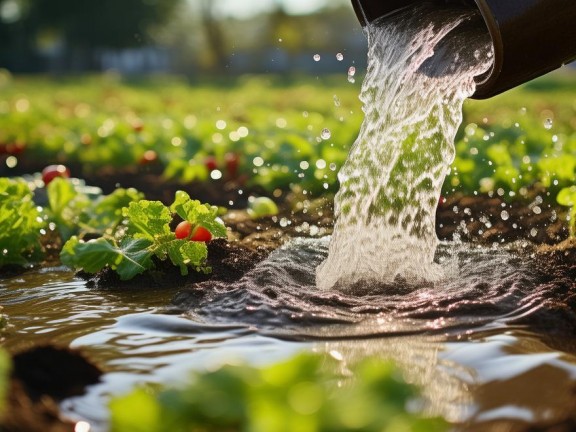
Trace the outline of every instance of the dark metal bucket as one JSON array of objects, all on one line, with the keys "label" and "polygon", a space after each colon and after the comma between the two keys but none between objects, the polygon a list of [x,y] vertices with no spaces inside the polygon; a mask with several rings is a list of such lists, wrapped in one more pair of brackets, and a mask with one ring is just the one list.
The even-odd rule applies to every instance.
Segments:
[{"label": "dark metal bucket", "polygon": [[[494,66],[488,73],[478,79],[476,92],[472,97],[478,99],[488,98],[524,83],[560,67],[576,59],[576,0],[428,0],[429,2],[441,4],[463,4],[480,10],[492,39],[494,47]],[[352,0],[355,11],[362,25],[416,3],[420,3],[426,0]]]}]

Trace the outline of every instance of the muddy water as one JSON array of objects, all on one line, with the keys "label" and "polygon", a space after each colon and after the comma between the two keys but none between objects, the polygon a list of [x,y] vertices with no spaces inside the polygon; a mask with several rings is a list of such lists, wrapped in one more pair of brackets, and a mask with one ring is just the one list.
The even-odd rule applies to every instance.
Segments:
[{"label": "muddy water", "polygon": [[[499,423],[518,431],[523,424],[533,424],[560,418],[573,409],[572,392],[576,382],[576,347],[560,329],[565,323],[548,308],[549,300],[532,269],[531,263],[504,250],[472,249],[466,246],[442,244],[435,258],[451,271],[436,287],[396,284],[391,295],[381,296],[381,287],[364,287],[362,295],[349,296],[340,292],[321,291],[314,286],[315,266],[327,256],[329,239],[297,240],[275,252],[236,284],[204,284],[188,290],[143,290],[123,292],[91,289],[64,268],[51,268],[0,281],[0,301],[12,323],[5,335],[4,346],[13,351],[49,341],[81,349],[106,372],[102,383],[90,387],[86,395],[66,400],[62,405],[67,416],[90,421],[96,430],[106,430],[106,402],[111,394],[123,393],[139,382],[178,384],[193,370],[206,370],[228,361],[244,361],[258,366],[286,358],[301,350],[312,350],[341,359],[342,370],[368,355],[397,361],[408,380],[423,387],[423,400],[418,409],[441,415],[460,425],[459,430],[484,431]],[[554,328],[547,325],[549,315],[555,316]]]}]

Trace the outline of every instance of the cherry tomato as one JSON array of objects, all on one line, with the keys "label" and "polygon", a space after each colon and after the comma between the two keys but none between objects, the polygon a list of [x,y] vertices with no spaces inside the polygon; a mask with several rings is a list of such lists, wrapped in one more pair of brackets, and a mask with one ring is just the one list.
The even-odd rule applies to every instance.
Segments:
[{"label": "cherry tomato", "polygon": [[212,235],[210,231],[205,228],[201,226],[198,226],[193,229],[192,235],[190,239],[192,241],[207,242],[211,241],[212,237]]},{"label": "cherry tomato", "polygon": [[215,170],[217,167],[217,162],[215,157],[213,156],[207,156],[204,162],[205,165],[208,170],[211,171]]},{"label": "cherry tomato", "polygon": [[192,228],[192,227],[191,223],[187,221],[184,221],[179,223],[175,229],[175,235],[177,239],[186,239],[190,236]]},{"label": "cherry tomato", "polygon": [[140,159],[139,162],[140,165],[145,165],[153,163],[157,161],[158,160],[158,156],[155,150],[146,150]]},{"label": "cherry tomato", "polygon": [[237,154],[232,152],[229,152],[225,154],[225,160],[226,166],[228,173],[232,178],[236,178],[238,174],[239,160],[239,158]]},{"label": "cherry tomato", "polygon": [[42,171],[42,179],[46,187],[53,179],[57,177],[66,178],[70,178],[70,172],[68,168],[64,165],[58,164],[60,165],[50,165],[45,167]]}]

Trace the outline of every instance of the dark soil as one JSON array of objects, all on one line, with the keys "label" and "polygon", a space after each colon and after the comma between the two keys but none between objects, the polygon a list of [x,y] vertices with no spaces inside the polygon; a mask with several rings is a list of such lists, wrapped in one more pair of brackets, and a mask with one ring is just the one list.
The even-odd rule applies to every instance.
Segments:
[{"label": "dark soil", "polygon": [[8,408],[5,415],[0,424],[0,430],[7,432],[57,432],[74,430],[74,423],[61,419],[58,407],[58,402],[65,398],[82,394],[86,386],[97,383],[101,375],[101,371],[84,358],[81,353],[64,348],[59,348],[48,346],[34,348],[14,355],[12,359],[12,373],[10,379],[8,394]]}]

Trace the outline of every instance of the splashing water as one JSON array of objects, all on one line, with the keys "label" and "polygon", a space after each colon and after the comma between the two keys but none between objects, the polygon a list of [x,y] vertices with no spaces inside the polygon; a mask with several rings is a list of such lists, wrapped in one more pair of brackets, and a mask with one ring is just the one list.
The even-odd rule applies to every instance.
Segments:
[{"label": "splashing water", "polygon": [[318,288],[350,290],[361,281],[393,282],[399,277],[411,283],[438,281],[443,274],[433,260],[438,240],[435,233],[435,214],[443,181],[454,158],[454,137],[461,122],[463,101],[475,92],[475,77],[486,72],[492,64],[493,51],[490,38],[479,13],[466,9],[442,9],[424,4],[370,25],[366,29],[369,45],[367,74],[364,80],[360,97],[365,115],[365,120],[345,164],[339,174],[340,190],[335,199],[336,221],[327,259],[318,267],[316,278]]}]

